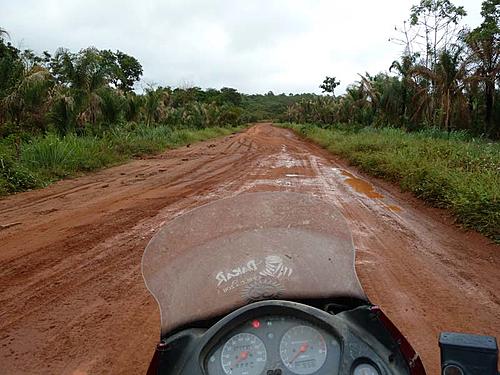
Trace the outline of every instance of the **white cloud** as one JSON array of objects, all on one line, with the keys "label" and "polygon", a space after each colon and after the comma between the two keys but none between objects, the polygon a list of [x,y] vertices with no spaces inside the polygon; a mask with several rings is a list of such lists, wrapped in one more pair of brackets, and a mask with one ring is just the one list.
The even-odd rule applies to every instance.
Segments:
[{"label": "white cloud", "polygon": [[[388,38],[394,35],[394,27],[408,17],[410,7],[417,0],[383,0],[379,1],[355,0],[344,1],[326,0],[205,0],[151,0],[147,1],[89,0],[0,0],[0,26],[10,31],[14,44],[40,52],[46,50],[51,52],[61,46],[76,50],[92,45],[98,48],[119,49],[138,58],[144,66],[144,81],[174,86],[187,82],[203,87],[233,86],[244,92],[319,92],[318,86],[326,75],[335,75],[342,83],[339,92],[343,91],[346,85],[358,79],[357,73],[376,72],[387,69],[400,52],[400,47],[388,42]],[[469,14],[465,22],[474,27],[480,23],[480,0],[462,0],[455,3],[464,5]]]}]

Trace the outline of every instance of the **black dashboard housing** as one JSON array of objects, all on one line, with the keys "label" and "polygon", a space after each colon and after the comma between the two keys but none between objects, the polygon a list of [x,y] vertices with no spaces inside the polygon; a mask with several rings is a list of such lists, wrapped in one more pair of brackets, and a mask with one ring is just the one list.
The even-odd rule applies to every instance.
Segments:
[{"label": "black dashboard housing", "polygon": [[495,337],[449,332],[441,332],[439,339],[439,344],[441,351],[441,363],[443,374],[447,367],[457,367],[464,373],[470,375],[497,375],[498,347]]},{"label": "black dashboard housing", "polygon": [[[316,373],[320,375],[351,374],[354,367],[360,363],[368,363],[376,367],[381,375],[392,374],[410,374],[409,367],[402,354],[399,345],[388,332],[375,309],[370,305],[364,305],[340,312],[336,314],[300,303],[280,300],[269,300],[249,304],[227,315],[209,327],[203,328],[190,328],[179,331],[163,340],[158,346],[148,374],[175,375],[214,375],[207,373],[206,362],[209,355],[231,332],[246,322],[266,316],[285,315],[304,320],[330,333],[340,341],[340,362],[338,368],[322,369]],[[276,373],[289,374],[285,368],[279,369],[266,368],[265,373]]]}]

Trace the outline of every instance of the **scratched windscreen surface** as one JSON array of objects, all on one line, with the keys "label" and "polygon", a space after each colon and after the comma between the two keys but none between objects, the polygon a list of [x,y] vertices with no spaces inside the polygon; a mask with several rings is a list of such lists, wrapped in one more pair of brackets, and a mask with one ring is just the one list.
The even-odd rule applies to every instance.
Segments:
[{"label": "scratched windscreen surface", "polygon": [[355,253],[350,232],[344,218],[335,207],[313,196],[287,192],[266,192],[262,193],[248,193],[225,199],[200,207],[177,218],[161,228],[148,245],[143,255],[142,270],[146,285],[159,304],[161,315],[161,331],[163,335],[190,322],[207,319],[228,313],[244,305],[257,300],[345,297],[367,300],[359,283],[354,266]]}]

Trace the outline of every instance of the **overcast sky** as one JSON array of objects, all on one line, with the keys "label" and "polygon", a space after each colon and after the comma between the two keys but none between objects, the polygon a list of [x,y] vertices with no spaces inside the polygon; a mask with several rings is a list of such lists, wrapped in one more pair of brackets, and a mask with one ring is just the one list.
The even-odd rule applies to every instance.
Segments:
[{"label": "overcast sky", "polygon": [[[408,18],[410,6],[418,0],[188,0],[0,0],[0,26],[10,33],[13,44],[21,48],[30,48],[38,52],[45,50],[53,53],[57,47],[66,47],[74,51],[90,46],[105,49],[121,50],[136,57],[144,67],[144,82],[173,86],[194,85],[206,88],[234,87],[245,93],[264,93],[270,90],[276,93],[320,92],[318,86],[326,75],[335,76],[342,82],[338,93],[342,93],[346,85],[358,79],[357,73],[375,73],[388,69],[392,61],[399,56],[402,48],[387,41],[394,34],[394,27]],[[463,22],[472,27],[479,25],[481,0],[454,0],[455,5],[463,5],[469,14]]]}]

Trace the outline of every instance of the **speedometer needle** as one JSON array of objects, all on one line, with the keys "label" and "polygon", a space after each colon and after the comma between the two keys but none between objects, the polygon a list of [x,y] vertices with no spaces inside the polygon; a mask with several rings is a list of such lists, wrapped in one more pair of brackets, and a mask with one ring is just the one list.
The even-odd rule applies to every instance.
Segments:
[{"label": "speedometer needle", "polygon": [[237,364],[243,360],[246,360],[248,358],[249,352],[247,351],[242,351],[232,367],[236,366]]},{"label": "speedometer needle", "polygon": [[299,350],[289,362],[289,364],[292,364],[300,355],[308,350],[308,343],[306,342],[300,346]]}]

